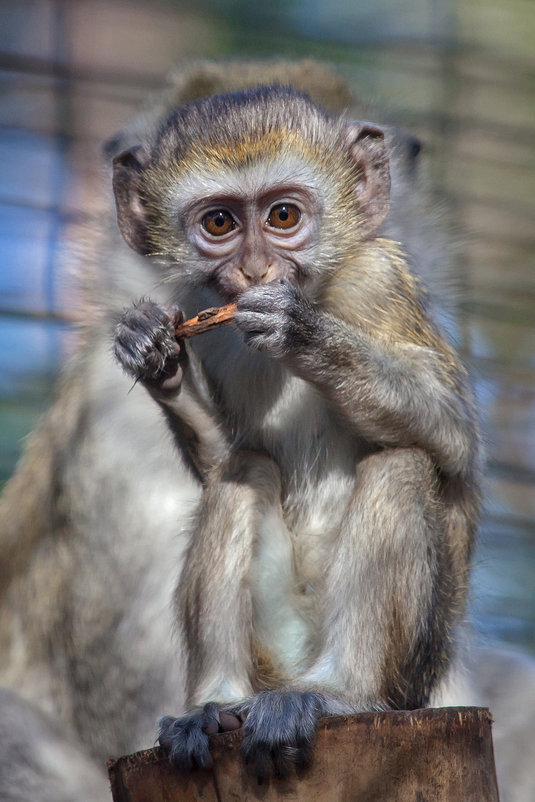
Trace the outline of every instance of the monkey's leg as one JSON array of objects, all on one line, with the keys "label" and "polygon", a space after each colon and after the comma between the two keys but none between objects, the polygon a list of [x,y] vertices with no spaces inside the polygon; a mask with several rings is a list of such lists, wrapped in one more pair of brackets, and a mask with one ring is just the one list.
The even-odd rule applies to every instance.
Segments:
[{"label": "monkey's leg", "polygon": [[251,677],[253,673],[251,654],[252,622],[252,602],[249,584],[249,576],[255,538],[264,508],[280,499],[280,482],[278,470],[270,459],[260,454],[249,452],[241,452],[231,456],[224,464],[209,474],[177,592],[177,606],[187,651],[187,700],[193,711],[180,719],[166,717],[160,721],[160,742],[168,751],[173,762],[185,768],[208,765],[210,761],[207,731],[211,731],[215,722],[226,729],[231,728],[221,718],[220,708],[252,695]]},{"label": "monkey's leg", "polygon": [[356,489],[332,550],[325,582],[325,608],[321,651],[314,664],[298,682],[306,687],[319,687],[347,700],[358,710],[389,708],[414,708],[427,705],[432,688],[447,666],[451,630],[460,612],[465,589],[458,587],[458,572],[453,571],[454,551],[445,504],[441,499],[439,481],[432,460],[424,451],[414,448],[401,448],[382,451],[369,456],[358,465]]},{"label": "monkey's leg", "polygon": [[453,620],[450,558],[435,470],[429,455],[419,449],[401,448],[378,452],[364,459],[357,468],[356,489],[335,539],[326,545],[324,585],[316,591],[323,602],[323,622],[319,652],[312,666],[292,682],[290,691],[268,691],[257,696],[250,705],[244,727],[243,753],[255,774],[262,776],[286,774],[292,763],[306,763],[309,759],[317,721],[320,716],[378,709],[425,706],[431,687],[445,666],[449,630]]}]

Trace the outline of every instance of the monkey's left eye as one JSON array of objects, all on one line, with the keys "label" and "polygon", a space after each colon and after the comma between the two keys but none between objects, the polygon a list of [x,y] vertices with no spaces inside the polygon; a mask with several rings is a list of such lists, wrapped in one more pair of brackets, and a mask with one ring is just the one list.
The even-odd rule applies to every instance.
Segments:
[{"label": "monkey's left eye", "polygon": [[235,228],[235,222],[231,214],[224,210],[216,210],[208,213],[202,218],[202,226],[207,232],[213,236],[222,236],[228,233]]},{"label": "monkey's left eye", "polygon": [[300,221],[301,213],[298,207],[293,204],[287,203],[283,203],[275,205],[271,209],[267,221],[268,225],[280,229],[289,229],[295,226]]}]

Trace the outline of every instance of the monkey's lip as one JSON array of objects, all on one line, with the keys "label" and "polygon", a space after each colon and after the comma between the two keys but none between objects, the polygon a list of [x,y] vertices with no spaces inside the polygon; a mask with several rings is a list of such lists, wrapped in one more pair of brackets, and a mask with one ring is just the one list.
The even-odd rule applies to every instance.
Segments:
[{"label": "monkey's lip", "polygon": [[220,287],[217,288],[217,294],[220,301],[220,306],[226,305],[230,303],[236,303],[249,288],[255,285],[249,285],[240,289],[228,289]]}]

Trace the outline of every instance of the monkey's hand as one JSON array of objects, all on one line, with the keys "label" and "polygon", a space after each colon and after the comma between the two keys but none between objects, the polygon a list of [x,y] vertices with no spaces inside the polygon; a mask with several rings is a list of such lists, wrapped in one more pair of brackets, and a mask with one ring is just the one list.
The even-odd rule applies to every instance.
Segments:
[{"label": "monkey's hand", "polygon": [[236,324],[243,333],[247,345],[254,350],[265,351],[277,358],[283,358],[291,356],[292,351],[306,345],[314,328],[317,313],[299,289],[285,280],[281,279],[272,283],[252,287],[243,292],[237,302]]},{"label": "monkey's hand", "polygon": [[176,340],[174,332],[176,327],[183,319],[183,313],[175,306],[169,312],[150,300],[142,299],[124,311],[115,329],[113,343],[113,351],[118,362],[131,377],[142,382],[150,391],[157,394],[172,395],[179,392],[187,359],[185,350]]}]

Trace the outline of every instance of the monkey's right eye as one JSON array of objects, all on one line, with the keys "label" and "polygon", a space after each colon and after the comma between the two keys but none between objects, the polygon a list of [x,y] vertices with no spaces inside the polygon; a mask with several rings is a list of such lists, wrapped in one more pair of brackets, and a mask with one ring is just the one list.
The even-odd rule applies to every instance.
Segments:
[{"label": "monkey's right eye", "polygon": [[224,210],[217,210],[207,213],[202,220],[202,226],[211,236],[222,236],[228,233],[235,228],[235,222],[230,213]]}]

